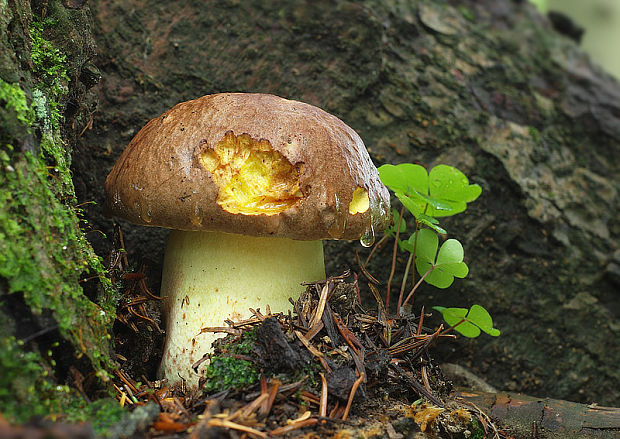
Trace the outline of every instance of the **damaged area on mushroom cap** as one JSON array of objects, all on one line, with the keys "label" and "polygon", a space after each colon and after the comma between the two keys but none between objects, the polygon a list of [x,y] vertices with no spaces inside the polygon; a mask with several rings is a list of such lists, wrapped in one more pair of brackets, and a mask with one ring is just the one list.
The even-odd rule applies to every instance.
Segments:
[{"label": "damaged area on mushroom cap", "polygon": [[228,131],[221,140],[211,148],[205,147],[200,154],[200,162],[212,175],[219,188],[218,196],[216,202],[227,212],[248,215],[275,215],[295,205],[304,197],[300,187],[300,176],[303,172],[303,163],[292,164],[280,153],[272,148],[270,142],[264,139],[257,140],[246,134],[235,135],[232,131]]}]

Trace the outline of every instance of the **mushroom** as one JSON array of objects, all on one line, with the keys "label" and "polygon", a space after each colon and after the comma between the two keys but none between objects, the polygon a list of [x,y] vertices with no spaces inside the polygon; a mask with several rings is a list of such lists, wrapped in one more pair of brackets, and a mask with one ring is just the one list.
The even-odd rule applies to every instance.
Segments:
[{"label": "mushroom", "polygon": [[325,279],[322,239],[371,239],[376,229],[383,229],[389,217],[389,195],[359,135],[339,119],[311,105],[266,94],[222,93],[181,103],[146,124],[127,146],[106,179],[106,209],[109,214],[143,225],[170,228],[162,275],[161,294],[165,298],[166,340],[159,373],[173,385],[181,379],[194,388],[204,369],[204,364],[194,371],[191,366],[211,349],[211,344],[218,335],[201,330],[206,327],[222,326],[225,319],[237,320],[249,317],[249,307],[278,312],[290,309],[289,297],[297,298],[304,289],[301,283]]}]

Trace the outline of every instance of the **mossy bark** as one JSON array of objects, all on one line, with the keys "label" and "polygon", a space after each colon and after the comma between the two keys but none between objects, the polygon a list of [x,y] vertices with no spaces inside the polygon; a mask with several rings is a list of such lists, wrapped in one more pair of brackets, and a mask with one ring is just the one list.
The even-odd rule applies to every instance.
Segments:
[{"label": "mossy bark", "polygon": [[[0,3],[0,242],[0,403],[3,416],[11,420],[23,420],[33,416],[67,411],[69,404],[80,404],[74,390],[60,384],[72,381],[67,377],[70,368],[83,375],[93,373],[105,381],[114,362],[111,356],[110,330],[115,312],[111,284],[106,278],[102,260],[94,252],[85,235],[86,224],[74,193],[71,171],[71,153],[76,132],[88,121],[88,105],[94,102],[81,78],[94,49],[87,10],[68,10],[58,1],[32,2],[17,0]],[[84,285],[91,297],[86,297]]]}]

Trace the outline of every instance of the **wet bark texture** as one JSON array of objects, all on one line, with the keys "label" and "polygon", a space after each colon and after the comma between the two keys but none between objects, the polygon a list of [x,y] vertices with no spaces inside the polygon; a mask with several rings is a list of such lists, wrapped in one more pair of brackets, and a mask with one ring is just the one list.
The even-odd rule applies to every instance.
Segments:
[{"label": "wet bark texture", "polygon": [[[78,202],[97,202],[85,206],[85,215],[91,226],[112,236],[112,222],[101,214],[104,179],[118,155],[141,126],[180,101],[221,91],[267,92],[312,103],[336,115],[360,133],[376,163],[454,164],[484,188],[482,197],[462,216],[443,222],[450,234],[463,242],[471,274],[445,292],[428,287],[416,294],[416,305],[468,306],[478,302],[490,311],[503,334],[497,339],[461,340],[439,346],[435,354],[443,360],[464,364],[500,389],[585,402],[620,405],[620,334],[619,313],[620,255],[618,248],[618,161],[620,157],[620,85],[590,62],[571,40],[557,33],[528,3],[516,0],[315,2],[284,1],[152,2],[97,0],[78,10],[91,15],[98,54],[92,61],[103,74],[96,108],[84,89],[98,73],[80,48],[78,37],[91,34],[87,25],[55,39],[72,60],[81,60],[73,78],[75,100],[64,100],[66,152],[73,150],[72,171]],[[8,22],[2,14],[3,66],[0,75],[7,82],[29,83],[27,55],[6,58],[6,48],[29,53],[22,18],[30,12],[26,2],[10,2],[2,8],[16,12]],[[148,267],[151,284],[156,291],[166,231],[123,224],[130,259]],[[347,266],[354,268],[354,250],[362,250],[358,243],[328,242],[327,251],[328,274],[338,274]],[[387,247],[376,255],[369,271],[386,282],[391,255]],[[95,232],[87,235],[101,257],[110,251],[110,242]],[[56,259],[50,264],[36,246],[32,249],[48,271],[62,273],[67,268]],[[69,2],[48,2],[62,17],[72,14]],[[18,153],[33,149],[31,137],[10,134],[20,140]],[[65,337],[87,355],[68,327]],[[94,315],[79,322],[98,328]],[[34,232],[28,240],[51,243]],[[55,313],[40,327],[54,327]],[[15,312],[3,306],[2,315]],[[71,286],[79,281],[70,275]],[[3,68],[13,62],[18,68]]]},{"label": "wet bark texture", "polygon": [[[312,103],[340,117],[360,133],[376,163],[415,162],[430,166],[441,163],[457,166],[484,188],[482,196],[465,214],[444,223],[450,233],[464,243],[470,275],[446,291],[427,287],[416,296],[416,305],[468,306],[479,302],[491,312],[503,334],[496,339],[461,340],[439,346],[437,355],[444,360],[464,364],[499,388],[578,401],[620,405],[618,294],[620,255],[617,248],[618,168],[620,145],[620,86],[590,61],[571,40],[559,34],[525,1],[487,1],[245,2],[223,1],[213,3],[113,1],[91,1],[99,54],[96,62],[103,74],[98,111],[94,115],[93,128],[78,140],[74,170],[80,199],[101,201],[104,178],[116,157],[141,126],[179,101],[221,91],[268,92]],[[124,224],[130,256],[141,258],[153,269],[151,279],[156,283],[166,232]],[[328,272],[333,275],[354,264],[354,250],[362,250],[358,243],[328,242],[327,251]],[[375,257],[369,271],[385,282],[388,276],[390,255],[388,247]],[[109,232],[110,224],[95,205],[87,212],[95,226]],[[104,253],[105,243],[97,242],[97,248]]]},{"label": "wet bark texture", "polygon": [[582,404],[546,398],[536,398],[519,394],[472,392],[462,392],[456,397],[475,405],[501,424],[504,429],[519,438],[562,439],[585,439],[589,438],[610,439],[617,438],[620,433],[620,409]]}]

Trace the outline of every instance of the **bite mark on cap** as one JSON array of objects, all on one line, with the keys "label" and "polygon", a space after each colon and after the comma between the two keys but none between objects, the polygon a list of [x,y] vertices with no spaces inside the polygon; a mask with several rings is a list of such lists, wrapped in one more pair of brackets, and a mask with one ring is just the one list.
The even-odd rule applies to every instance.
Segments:
[{"label": "bite mark on cap", "polygon": [[200,154],[200,162],[212,175],[219,188],[217,203],[226,211],[234,214],[253,215],[276,215],[298,203],[305,196],[300,188],[300,177],[303,172],[303,163],[292,164],[279,152],[272,148],[270,142],[264,139],[257,140],[246,134],[235,135],[231,130],[212,147],[206,147]]}]

